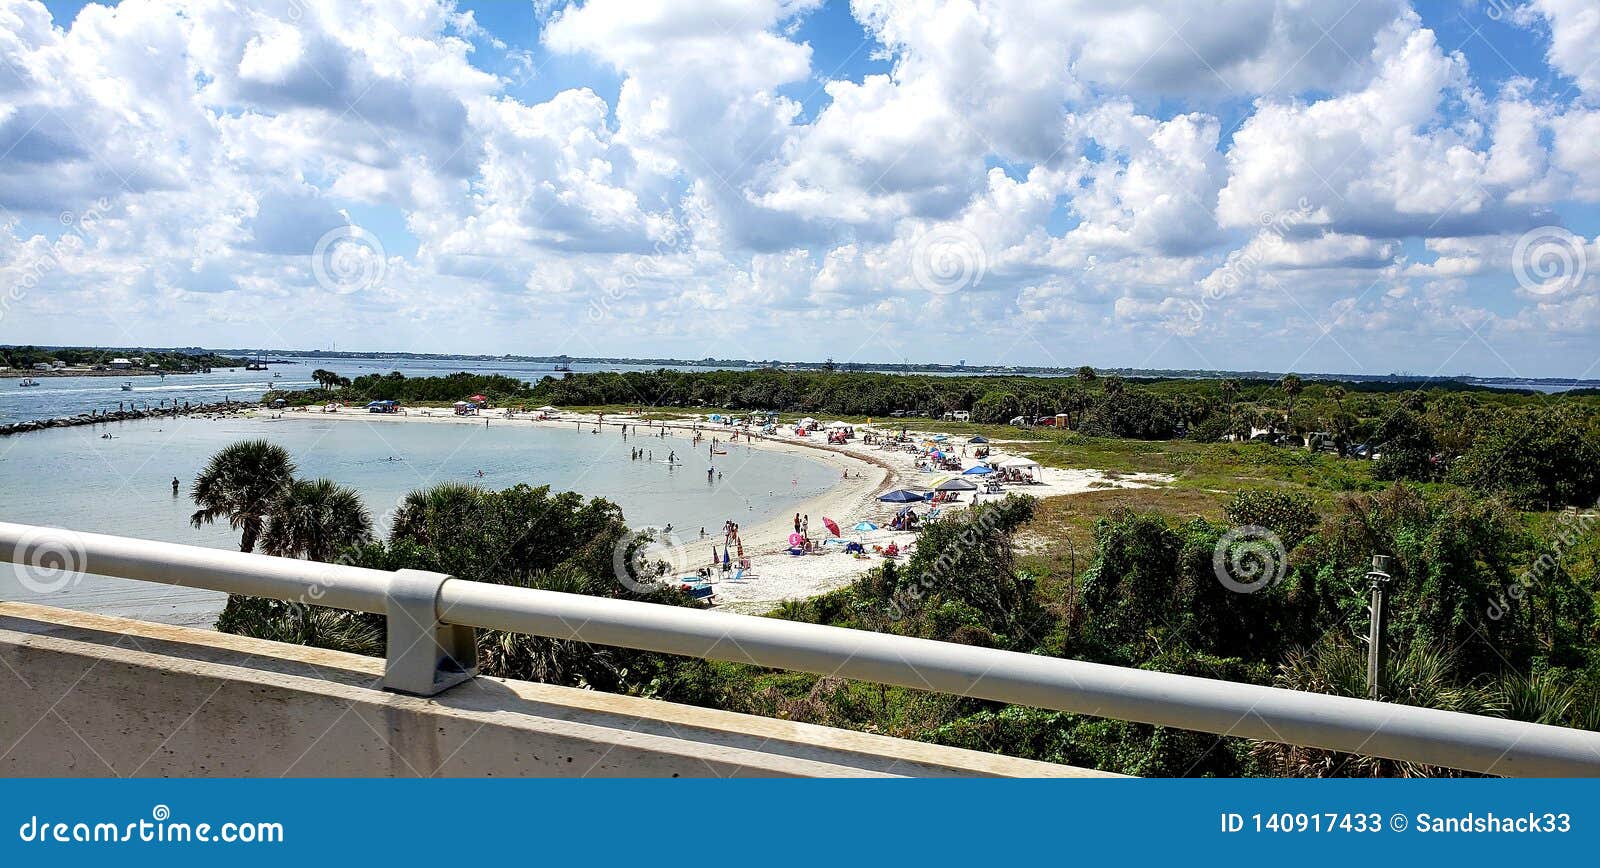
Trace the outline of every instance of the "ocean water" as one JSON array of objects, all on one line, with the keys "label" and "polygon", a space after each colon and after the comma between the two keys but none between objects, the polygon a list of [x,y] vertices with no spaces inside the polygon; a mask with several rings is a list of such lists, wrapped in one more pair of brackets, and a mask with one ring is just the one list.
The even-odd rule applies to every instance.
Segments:
[{"label": "ocean water", "polygon": [[[684,437],[630,436],[625,442],[614,426],[594,435],[588,426],[542,426],[491,419],[489,424],[443,424],[382,420],[320,420],[310,419],[156,419],[40,431],[0,439],[0,520],[232,549],[239,536],[224,523],[196,529],[187,522],[195,507],[187,495],[194,476],[217,449],[239,439],[263,437],[283,445],[295,458],[302,478],[323,477],[358,490],[384,533],[390,511],[407,492],[447,480],[497,489],[525,482],[609,499],[621,506],[630,525],[639,528],[671,524],[684,539],[695,539],[702,526],[715,537],[726,519],[751,527],[829,489],[837,473],[819,461],[736,444],[714,458]],[[42,597],[22,585],[12,564],[0,564],[0,599],[21,600],[169,623],[210,625],[224,598],[212,592],[90,576]],[[629,460],[634,445],[653,452],[653,460]],[[721,470],[722,479],[707,481],[708,466]],[[172,496],[172,478],[180,479],[181,495]],[[665,463],[674,450],[682,466]]]}]

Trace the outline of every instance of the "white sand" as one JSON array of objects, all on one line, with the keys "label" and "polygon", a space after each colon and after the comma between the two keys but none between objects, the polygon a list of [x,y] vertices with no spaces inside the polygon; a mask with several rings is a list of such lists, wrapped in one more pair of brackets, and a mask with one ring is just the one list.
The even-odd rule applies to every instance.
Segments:
[{"label": "white sand", "polygon": [[[760,448],[801,454],[839,469],[840,479],[829,491],[802,504],[797,511],[810,518],[809,531],[813,540],[830,536],[821,519],[825,516],[838,522],[846,539],[859,539],[869,551],[895,543],[903,550],[914,543],[917,534],[884,529],[860,534],[851,528],[864,519],[884,527],[903,505],[877,501],[879,494],[896,488],[927,489],[955,472],[919,472],[914,454],[861,445],[860,436],[870,431],[884,435],[888,426],[856,426],[857,438],[842,446],[826,444],[825,436],[796,437],[790,427],[773,436],[739,434],[738,443]],[[843,546],[823,545],[824,554],[795,556],[788,553],[787,537],[793,531],[793,513],[784,513],[739,531],[752,567],[746,577],[734,582],[732,573],[712,572],[716,606],[738,611],[761,612],[783,600],[805,598],[847,585],[883,559],[874,552],[862,560],[843,553]],[[495,409],[478,416],[455,417],[448,409],[410,409],[405,415],[373,414],[351,407],[329,414],[314,409],[261,412],[265,415],[280,415],[286,419],[344,419],[360,421],[482,425],[487,417],[492,425],[599,425],[596,415],[563,413],[550,420],[538,420],[530,412],[507,416]],[[1006,485],[1003,490],[1043,498],[1072,495],[1105,488],[1143,488],[1169,483],[1173,478],[1160,474],[1123,474],[1113,477],[1096,470],[1041,468],[1039,485]],[[722,549],[720,531],[714,538],[684,541],[680,547],[660,546],[650,554],[671,563],[677,573],[688,574],[708,563],[711,543]],[[635,424],[689,431],[697,424],[693,416],[660,423],[607,413],[604,424]],[[733,429],[700,421],[699,428],[726,441]],[[941,504],[943,512],[970,506],[974,492],[961,492],[961,503]],[[989,445],[999,453],[1031,441],[995,441]],[[918,513],[927,513],[931,504],[916,504]],[[960,438],[951,438],[950,448],[960,449]],[[966,457],[962,467],[972,467],[977,461]]]}]

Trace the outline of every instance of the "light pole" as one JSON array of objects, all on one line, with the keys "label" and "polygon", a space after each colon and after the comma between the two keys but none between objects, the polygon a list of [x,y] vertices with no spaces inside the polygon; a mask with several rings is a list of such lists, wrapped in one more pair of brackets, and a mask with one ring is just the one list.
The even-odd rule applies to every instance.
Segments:
[{"label": "light pole", "polygon": [[1375,701],[1380,700],[1386,659],[1384,638],[1386,631],[1387,616],[1386,607],[1386,587],[1393,577],[1387,572],[1392,558],[1385,555],[1373,555],[1372,567],[1366,575],[1370,585],[1369,645],[1367,675],[1368,698]]}]

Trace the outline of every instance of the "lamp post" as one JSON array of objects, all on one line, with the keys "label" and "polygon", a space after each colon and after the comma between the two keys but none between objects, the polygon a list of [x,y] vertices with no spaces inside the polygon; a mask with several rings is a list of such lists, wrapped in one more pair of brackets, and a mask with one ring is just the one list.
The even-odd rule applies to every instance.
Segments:
[{"label": "lamp post", "polygon": [[1386,606],[1386,587],[1393,577],[1387,572],[1392,558],[1385,555],[1373,555],[1372,567],[1366,574],[1370,587],[1369,642],[1367,676],[1368,698],[1375,701],[1379,700],[1382,689],[1386,658],[1384,637],[1386,632],[1387,617]]}]

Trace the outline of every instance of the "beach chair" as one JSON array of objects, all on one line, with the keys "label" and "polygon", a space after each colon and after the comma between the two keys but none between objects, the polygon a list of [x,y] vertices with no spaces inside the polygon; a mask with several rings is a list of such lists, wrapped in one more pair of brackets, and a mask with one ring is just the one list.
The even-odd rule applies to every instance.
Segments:
[{"label": "beach chair", "polygon": [[686,591],[691,598],[697,600],[711,600],[714,596],[715,592],[713,586],[708,583],[685,584]]}]

